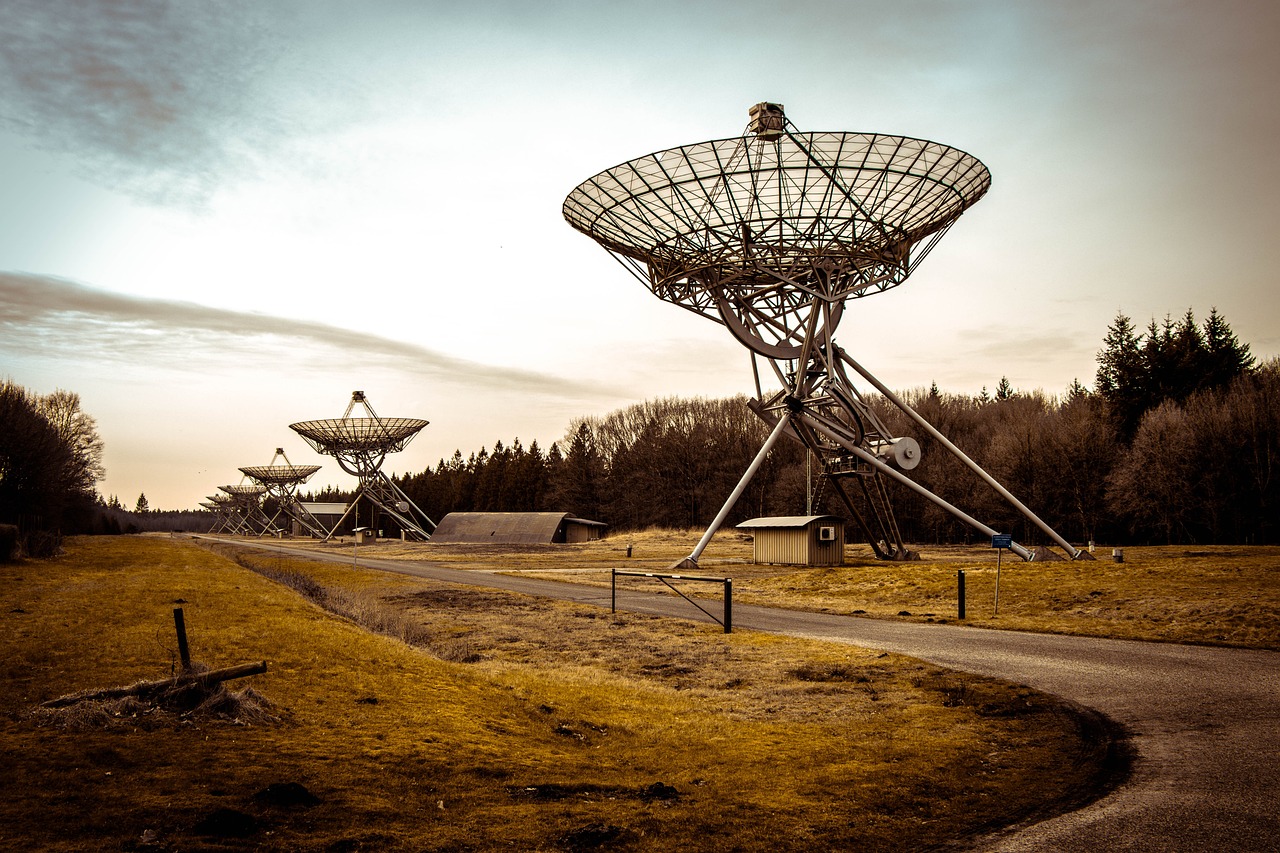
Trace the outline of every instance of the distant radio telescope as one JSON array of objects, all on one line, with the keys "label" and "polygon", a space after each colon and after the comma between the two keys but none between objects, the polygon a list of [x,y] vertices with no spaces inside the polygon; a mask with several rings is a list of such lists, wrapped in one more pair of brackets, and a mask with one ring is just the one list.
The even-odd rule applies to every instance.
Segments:
[{"label": "distant radio telescope", "polygon": [[[330,533],[306,508],[297,496],[298,487],[320,470],[320,465],[295,465],[290,462],[283,448],[277,448],[270,463],[265,466],[248,466],[240,468],[241,472],[264,488],[269,497],[275,499],[277,507],[276,512],[270,519],[272,526],[282,513],[313,536],[324,540]],[[283,464],[278,464],[277,459],[283,459]]]},{"label": "distant radio telescope", "polygon": [[240,483],[236,485],[219,485],[219,490],[231,498],[228,504],[228,519],[233,526],[227,533],[242,533],[248,535],[258,535],[275,532],[275,527],[262,509],[262,498],[267,490],[256,483]]},{"label": "distant radio telescope", "polygon": [[[563,214],[568,223],[604,247],[658,297],[721,324],[751,352],[757,387],[751,408],[773,428],[769,438],[693,552],[678,565],[693,567],[770,449],[783,434],[804,444],[822,463],[822,482],[831,485],[880,559],[909,559],[885,484],[886,478],[900,482],[990,536],[998,533],[905,476],[920,462],[920,447],[913,438],[893,435],[847,378],[853,370],[976,473],[1075,558],[1088,555],[1068,543],[837,345],[833,336],[849,300],[879,293],[902,283],[958,218],[990,189],[990,173],[980,161],[963,151],[931,141],[883,134],[797,131],[780,104],[760,103],[749,110],[750,121],[742,136],[667,149],[622,163],[585,180],[564,200]],[[763,359],[781,390],[764,394],[758,360]],[[1036,553],[1014,542],[1013,551],[1029,561]]]},{"label": "distant radio telescope", "polygon": [[[360,497],[367,497],[371,504],[394,519],[408,538],[427,540],[436,524],[380,469],[387,454],[401,451],[430,422],[414,418],[381,418],[374,412],[362,391],[355,391],[342,418],[305,421],[291,424],[290,428],[301,435],[319,454],[333,456],[343,470],[359,479],[358,489],[347,510],[334,526],[335,531],[348,514],[357,508]],[[366,417],[351,417],[357,405],[365,410]],[[332,529],[326,538],[332,537]]]}]

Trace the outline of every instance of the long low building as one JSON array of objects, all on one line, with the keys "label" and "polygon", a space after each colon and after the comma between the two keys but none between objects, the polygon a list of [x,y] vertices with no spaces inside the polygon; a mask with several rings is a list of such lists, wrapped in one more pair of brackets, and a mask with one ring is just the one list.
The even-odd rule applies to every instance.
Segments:
[{"label": "long low building", "polygon": [[551,512],[454,512],[443,517],[431,536],[432,543],[537,544],[578,543],[603,539],[606,523],[573,517],[569,513]]}]

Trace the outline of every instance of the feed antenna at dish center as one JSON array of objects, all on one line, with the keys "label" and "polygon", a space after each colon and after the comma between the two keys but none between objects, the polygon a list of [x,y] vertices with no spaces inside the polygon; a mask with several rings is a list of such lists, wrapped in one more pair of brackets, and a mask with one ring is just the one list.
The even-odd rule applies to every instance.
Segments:
[{"label": "feed antenna at dish center", "polygon": [[[374,411],[362,391],[355,391],[343,417],[299,422],[289,425],[318,453],[335,457],[342,470],[359,479],[357,491],[346,511],[324,538],[329,539],[350,513],[357,512],[361,497],[366,497],[374,510],[367,526],[378,530],[377,513],[384,513],[394,519],[407,539],[428,540],[436,524],[380,469],[387,455],[402,450],[430,422],[415,418],[382,418]],[[353,418],[352,413],[358,406],[364,410],[366,416]]]},{"label": "feed antenna at dish center", "polygon": [[[848,377],[857,374],[999,493],[1074,558],[1089,556],[1070,544],[837,345],[833,337],[849,301],[885,291],[904,282],[959,217],[986,194],[992,179],[982,162],[959,149],[922,139],[871,133],[801,132],[787,119],[782,105],[764,102],[751,107],[744,135],[664,150],[625,162],[585,180],[566,197],[562,213],[570,225],[595,240],[658,297],[721,324],[751,352],[757,395],[748,405],[772,428],[769,438],[692,553],[677,566],[692,568],[777,439],[784,435],[803,444],[822,464],[822,483],[831,487],[880,559],[912,559],[902,539],[887,487],[889,479],[905,485],[989,536],[998,532],[906,477],[920,461],[920,447],[912,437],[892,434]],[[764,360],[781,390],[764,393],[759,361]],[[1028,561],[1037,553],[1015,542],[1011,550]]]}]

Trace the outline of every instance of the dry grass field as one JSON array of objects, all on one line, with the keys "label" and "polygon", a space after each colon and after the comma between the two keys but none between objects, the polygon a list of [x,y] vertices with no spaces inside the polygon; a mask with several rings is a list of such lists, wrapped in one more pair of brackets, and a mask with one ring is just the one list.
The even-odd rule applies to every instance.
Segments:
[{"label": "dry grass field", "polygon": [[[63,558],[0,566],[0,684],[5,712],[0,718],[0,850],[84,850],[848,850],[954,849],[984,829],[1094,797],[1114,767],[1099,722],[1022,687],[960,674],[880,652],[741,632],[726,636],[708,624],[636,616],[333,564],[157,536],[71,539]],[[212,668],[265,659],[267,673],[227,684],[202,707],[103,701],[50,710],[40,703],[79,691],[168,677],[177,665],[172,610],[183,607],[194,659]],[[570,549],[518,549],[503,556],[437,547],[437,558],[483,570],[574,570]],[[630,568],[655,559],[662,534],[634,546]],[[742,544],[730,537],[714,558],[732,561]],[[624,540],[599,543],[594,552],[614,560]],[[782,575],[760,573],[761,595]],[[381,558],[400,546],[371,547]]]},{"label": "dry grass field", "polygon": [[[921,622],[957,622],[957,571],[965,570],[967,626],[1146,640],[1280,649],[1280,546],[1199,546],[1125,547],[1123,563],[1113,562],[1110,547],[1097,549],[1094,561],[1024,562],[1005,550],[999,562],[999,609],[996,613],[997,551],[984,546],[921,546],[922,560],[905,563],[875,561],[866,545],[848,545],[843,568],[806,568],[752,565],[752,546],[746,535],[724,533],[716,535],[700,562],[701,575],[732,577],[735,602]],[[610,568],[661,572],[689,553],[702,531],[650,531],[578,545],[509,547],[383,542],[362,551],[366,556],[384,559],[419,559],[459,568],[524,574],[601,586],[610,585]],[[714,598],[714,586],[689,587],[689,593]],[[305,546],[325,550],[352,548],[349,543]]]}]

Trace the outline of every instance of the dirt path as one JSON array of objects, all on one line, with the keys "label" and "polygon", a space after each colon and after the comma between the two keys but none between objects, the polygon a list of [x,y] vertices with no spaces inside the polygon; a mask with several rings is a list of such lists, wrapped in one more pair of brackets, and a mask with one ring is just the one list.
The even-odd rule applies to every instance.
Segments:
[{"label": "dirt path", "polygon": [[[742,605],[734,607],[734,628],[790,634],[898,652],[956,669],[1013,680],[1100,711],[1129,730],[1139,759],[1131,780],[1115,793],[1080,810],[1026,827],[1015,827],[982,840],[974,849],[1007,853],[1018,851],[1246,851],[1280,851],[1280,653],[985,630],[951,625],[921,625]],[[360,565],[445,581],[496,588],[610,607],[610,590],[569,583],[446,568],[420,562],[361,559]],[[683,599],[639,592],[633,588],[618,598],[619,609],[687,618],[705,618]],[[345,563],[346,557],[264,543],[253,546]],[[719,613],[719,602],[704,603],[711,613]]]}]

